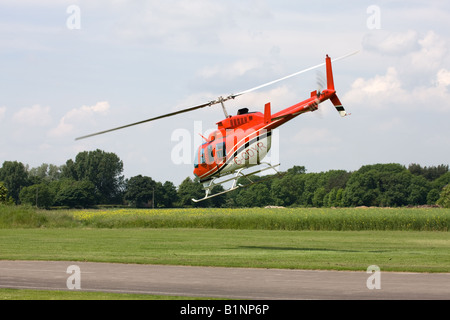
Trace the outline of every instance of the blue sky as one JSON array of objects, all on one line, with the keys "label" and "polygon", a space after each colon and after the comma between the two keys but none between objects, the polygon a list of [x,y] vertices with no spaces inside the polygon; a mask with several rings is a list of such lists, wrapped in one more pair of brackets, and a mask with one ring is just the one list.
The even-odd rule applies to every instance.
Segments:
[{"label": "blue sky", "polygon": [[[147,175],[158,181],[171,181],[177,184],[192,174],[193,165],[173,162],[173,153],[179,143],[177,133],[190,132],[191,153],[200,140],[198,133],[213,129],[224,116],[219,105],[214,107],[81,141],[73,141],[79,136],[156,116],[209,101],[220,96],[242,91],[323,62],[326,53],[335,58],[356,50],[361,53],[333,64],[336,90],[350,117],[340,118],[330,102],[323,103],[318,111],[303,115],[280,128],[278,152],[282,171],[296,165],[304,165],[309,173],[334,169],[357,170],[362,164],[391,163],[431,165],[449,164],[450,154],[450,4],[445,1],[332,1],[325,2],[295,1],[208,1],[204,0],[174,1],[0,0],[0,162],[16,160],[33,167],[46,163],[61,165],[81,151],[99,149],[115,153],[124,161],[124,176]],[[271,101],[273,113],[307,98],[316,87],[316,75],[314,71],[243,96],[227,103],[229,113],[235,114],[238,108],[247,107],[253,111],[262,111],[265,103]],[[70,29],[74,11],[66,11],[73,5],[79,9],[79,29]]]}]

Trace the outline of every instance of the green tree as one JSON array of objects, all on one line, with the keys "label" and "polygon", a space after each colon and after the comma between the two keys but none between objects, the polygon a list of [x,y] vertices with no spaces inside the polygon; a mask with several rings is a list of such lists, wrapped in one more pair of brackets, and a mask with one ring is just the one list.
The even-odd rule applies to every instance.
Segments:
[{"label": "green tree", "polygon": [[362,205],[369,206],[400,206],[408,204],[408,199],[410,196],[410,184],[412,179],[412,175],[403,165],[395,164],[384,164],[368,165],[361,167],[358,171],[353,173],[349,179],[345,191],[345,196],[344,201],[345,205],[354,206],[358,206]]},{"label": "green tree", "polygon": [[318,194],[316,195],[316,199],[314,199],[317,189],[325,185],[325,177],[323,173],[311,173],[303,175],[304,181],[304,189],[302,194],[300,200],[299,204],[303,206],[314,206],[317,199],[318,201]]},{"label": "green tree", "polygon": [[334,203],[333,202],[332,206],[344,206],[343,202],[344,194],[345,190],[341,188],[339,188],[336,193],[336,197]]},{"label": "green tree", "polygon": [[410,164],[408,168],[409,171],[414,175],[418,175],[422,176],[428,180],[433,181],[437,179],[448,172],[449,172],[449,165],[445,165],[443,164],[436,166],[422,167],[418,164]]},{"label": "green tree", "polygon": [[323,206],[327,207],[331,207],[336,206],[335,204],[336,200],[337,190],[338,189],[334,188],[324,196],[323,201]]},{"label": "green tree", "polygon": [[54,195],[51,191],[47,184],[41,183],[42,184],[37,184],[30,186],[22,188],[19,195],[21,204],[28,204],[42,208],[48,208],[53,205],[54,201]]},{"label": "green tree", "polygon": [[326,194],[326,191],[324,187],[318,187],[315,191],[312,199],[312,203],[314,207],[322,207],[324,203],[324,198]]},{"label": "green tree", "polygon": [[3,182],[0,182],[0,204],[13,204],[14,202],[14,200],[8,195],[8,191],[6,187],[4,186]]},{"label": "green tree", "polygon": [[345,206],[360,206],[364,205],[367,206],[378,205],[377,200],[379,192],[378,188],[377,180],[378,182],[377,174],[375,170],[370,170],[368,171],[360,169],[352,174],[348,182],[345,190],[343,202]]},{"label": "green tree", "polygon": [[205,193],[201,184],[198,180],[193,180],[188,176],[179,186],[177,192],[178,196],[178,200],[177,207],[205,207],[209,206],[209,200],[202,201],[198,203],[194,203],[191,199],[200,199],[204,197]]},{"label": "green tree", "polygon": [[55,197],[55,205],[67,206],[72,208],[77,207],[87,207],[91,206],[95,204],[95,195],[94,197],[95,186],[89,181],[85,180],[81,181],[77,181],[72,179],[64,179],[60,182],[58,191]]},{"label": "green tree", "polygon": [[29,178],[39,182],[44,181],[49,182],[58,180],[61,176],[61,168],[58,166],[51,164],[44,163],[38,167],[30,169],[28,172]]},{"label": "green tree", "polygon": [[304,188],[304,180],[301,175],[291,174],[286,174],[281,178],[277,179],[275,178],[271,186],[271,195],[275,205],[282,206],[290,206],[296,203],[300,198],[303,192]]},{"label": "green tree", "polygon": [[163,190],[162,194],[162,198],[160,200],[161,207],[166,208],[170,208],[174,207],[178,200],[178,196],[176,187],[172,182],[168,181],[166,181],[162,186]]},{"label": "green tree", "polygon": [[432,205],[436,203],[440,197],[440,193],[438,189],[432,189],[428,192],[427,197],[427,204]]},{"label": "green tree", "polygon": [[352,174],[344,170],[331,170],[324,173],[324,186],[326,191],[329,192],[333,189],[340,189],[340,188],[344,189],[347,183],[347,182],[351,175]]},{"label": "green tree", "polygon": [[68,160],[62,170],[62,177],[69,178],[78,181],[88,180],[95,186],[95,198],[97,203],[109,203],[120,202],[123,194],[124,184],[124,178],[122,174],[123,168],[123,163],[115,153],[108,153],[98,149],[94,151],[86,151],[78,153],[74,161]]},{"label": "green tree", "polygon": [[437,204],[445,208],[450,208],[450,184],[444,187],[440,195],[440,197],[437,201],[436,204]]},{"label": "green tree", "polygon": [[239,193],[236,198],[236,204],[241,207],[260,207],[272,204],[273,202],[270,193],[269,189],[264,183],[258,183],[242,189]]},{"label": "green tree", "polygon": [[427,195],[431,188],[430,182],[426,180],[423,176],[412,175],[408,189],[408,194],[407,204],[412,205],[423,205],[427,203]]},{"label": "green tree", "polygon": [[383,206],[400,206],[408,204],[407,202],[408,196],[408,188],[410,185],[411,178],[411,174],[405,170],[401,170],[403,171],[393,173],[389,171],[379,173],[379,179],[378,184],[380,191],[379,201],[378,205]]},{"label": "green tree", "polygon": [[125,200],[131,202],[134,206],[138,207],[152,207],[153,205],[155,190],[157,186],[156,182],[152,178],[140,175],[138,175],[129,179],[126,183],[126,191],[124,196]]},{"label": "green tree", "polygon": [[306,172],[306,168],[303,166],[298,166],[294,165],[293,167],[287,170],[287,174],[293,174],[291,175],[301,174],[305,174]]},{"label": "green tree", "polygon": [[427,204],[431,205],[435,204],[438,199],[440,198],[440,194],[445,186],[449,184],[450,184],[450,172],[448,172],[431,182],[431,190],[428,192],[427,197]]},{"label": "green tree", "polygon": [[19,202],[19,195],[21,188],[29,185],[28,174],[26,168],[23,163],[15,161],[5,161],[0,169],[0,181],[3,181],[4,185],[8,191],[8,195],[13,198],[13,199],[17,205]]}]

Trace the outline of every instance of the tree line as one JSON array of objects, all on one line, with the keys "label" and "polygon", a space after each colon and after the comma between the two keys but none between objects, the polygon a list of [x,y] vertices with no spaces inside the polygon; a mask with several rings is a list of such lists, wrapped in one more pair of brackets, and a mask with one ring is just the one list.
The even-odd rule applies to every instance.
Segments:
[{"label": "tree line", "polygon": [[[118,155],[98,150],[79,152],[74,160],[70,159],[62,166],[46,164],[33,168],[16,161],[5,161],[0,169],[0,203],[19,204],[30,204],[41,208],[62,207],[78,208],[102,205],[126,205],[134,207],[166,208],[183,207],[256,207],[267,206],[332,207],[374,206],[389,207],[431,205],[450,206],[450,173],[448,165],[424,167],[418,164],[411,164],[407,167],[397,163],[365,165],[356,171],[334,170],[317,173],[307,173],[305,166],[295,166],[278,175],[260,177],[252,175],[251,180],[256,183],[199,203],[191,202],[192,198],[201,198],[205,195],[202,186],[198,180],[188,177],[177,187],[171,181],[159,182],[147,176],[138,175],[127,179],[122,175],[123,164]],[[249,182],[246,177],[237,182],[245,185]],[[217,186],[215,192],[223,191],[223,187]]]}]

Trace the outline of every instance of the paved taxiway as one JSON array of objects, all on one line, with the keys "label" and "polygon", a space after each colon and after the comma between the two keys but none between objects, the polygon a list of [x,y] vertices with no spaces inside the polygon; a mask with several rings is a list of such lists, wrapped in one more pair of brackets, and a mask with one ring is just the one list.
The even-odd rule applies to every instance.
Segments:
[{"label": "paved taxiway", "polygon": [[[330,299],[429,299],[435,300],[450,299],[450,274],[381,272],[379,279],[380,289],[368,289],[367,281],[371,274],[362,272],[300,270],[205,267],[124,264],[53,261],[0,261],[0,288],[21,288],[53,290],[67,290],[68,279],[72,276],[71,284],[79,283],[82,291],[103,291],[107,292],[206,297],[259,300]],[[79,267],[79,278],[74,278],[75,274],[67,273],[68,267],[74,265]]]}]

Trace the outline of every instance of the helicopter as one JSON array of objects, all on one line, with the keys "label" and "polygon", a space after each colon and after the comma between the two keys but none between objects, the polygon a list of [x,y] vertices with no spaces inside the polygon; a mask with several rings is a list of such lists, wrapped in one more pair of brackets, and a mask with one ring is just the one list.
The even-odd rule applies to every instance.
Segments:
[{"label": "helicopter", "polygon": [[[331,101],[341,117],[348,115],[339,99],[335,90],[332,67],[332,63],[355,54],[359,51],[356,51],[333,60],[327,55],[324,63],[305,69],[287,76],[236,94],[232,94],[225,97],[221,96],[215,100],[195,106],[141,121],[79,137],[74,140],[79,140],[149,122],[215,105],[220,103],[226,118],[216,123],[218,129],[213,131],[198,148],[195,154],[194,167],[193,173],[203,185],[205,196],[200,199],[192,199],[193,202],[198,202],[230,192],[238,188],[247,186],[256,183],[250,179],[252,175],[273,169],[277,174],[281,174],[277,169],[281,164],[272,164],[262,161],[266,156],[271,148],[272,142],[272,131],[287,122],[304,113],[316,111],[321,103],[327,100]],[[229,115],[225,107],[225,102],[240,96],[320,67],[326,66],[326,89],[318,80],[318,89],[311,92],[310,98],[272,114],[270,102],[265,104],[263,112],[249,112],[248,108],[239,109],[236,115]],[[217,186],[221,186],[231,181],[231,186],[224,190],[213,193],[213,189]],[[263,167],[248,173],[242,171],[261,165]],[[244,185],[237,181],[242,177],[250,182]]]}]

